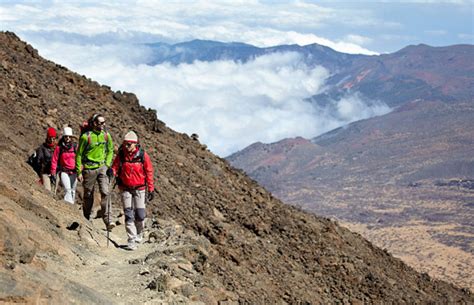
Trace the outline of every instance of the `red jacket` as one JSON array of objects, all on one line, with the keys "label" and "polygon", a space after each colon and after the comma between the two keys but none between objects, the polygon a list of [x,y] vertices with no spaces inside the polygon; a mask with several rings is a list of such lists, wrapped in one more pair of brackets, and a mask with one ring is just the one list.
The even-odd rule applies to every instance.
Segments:
[{"label": "red jacket", "polygon": [[[118,154],[115,158],[112,165],[112,169],[114,173],[120,180],[119,188],[124,189],[136,189],[143,190],[147,185],[148,192],[154,192],[154,172],[150,157],[147,153],[138,148],[133,152],[129,154],[126,150],[121,148]],[[143,158],[141,157],[141,153],[143,154]]]}]

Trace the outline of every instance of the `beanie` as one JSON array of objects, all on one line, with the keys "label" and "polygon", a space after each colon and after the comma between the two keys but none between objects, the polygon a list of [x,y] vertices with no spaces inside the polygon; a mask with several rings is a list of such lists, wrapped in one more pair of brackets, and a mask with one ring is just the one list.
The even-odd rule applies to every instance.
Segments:
[{"label": "beanie", "polygon": [[56,130],[54,128],[50,127],[47,130],[47,137],[49,137],[56,138],[57,136]]},{"label": "beanie", "polygon": [[131,142],[138,143],[138,138],[136,133],[132,131],[131,131],[127,132],[127,133],[124,138],[124,142]]}]

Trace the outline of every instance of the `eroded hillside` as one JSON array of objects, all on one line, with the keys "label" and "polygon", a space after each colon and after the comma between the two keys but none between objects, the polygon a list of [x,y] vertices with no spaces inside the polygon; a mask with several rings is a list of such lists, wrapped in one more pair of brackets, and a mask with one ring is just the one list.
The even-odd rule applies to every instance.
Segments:
[{"label": "eroded hillside", "polygon": [[[215,304],[249,303],[254,304],[324,304],[333,303],[356,304],[385,303],[472,303],[474,299],[470,293],[416,272],[397,259],[330,220],[310,215],[283,204],[241,172],[235,170],[225,161],[211,154],[203,145],[184,134],[174,132],[157,119],[157,112],[141,107],[133,94],[113,92],[108,88],[41,58],[35,50],[11,33],[0,33],[0,132],[3,140],[0,146],[0,232],[2,237],[0,245],[0,301],[25,302],[45,301],[52,304],[70,303],[95,304],[138,302],[171,302]],[[115,139],[120,139],[129,128],[136,130],[154,161],[157,195],[149,207],[151,239],[136,252],[130,253],[116,247],[125,235],[123,226],[118,226],[112,233],[112,245],[107,249],[104,234],[98,221],[87,222],[83,219],[78,206],[68,206],[54,199],[37,185],[34,174],[24,161],[29,152],[42,141],[47,126],[62,127],[65,123],[75,127],[92,112],[102,112],[107,119],[109,131]],[[126,287],[132,278],[135,285]]]},{"label": "eroded hillside", "polygon": [[297,205],[308,211],[347,223],[349,227],[408,263],[418,270],[466,288],[474,289],[474,258],[472,222],[474,212],[472,203],[474,198],[472,183],[474,169],[473,148],[474,106],[472,101],[453,101],[449,102],[418,100],[407,103],[387,115],[357,122],[322,135],[310,141],[301,138],[284,140],[271,144],[255,144],[229,158],[233,165],[243,169],[285,203]]}]

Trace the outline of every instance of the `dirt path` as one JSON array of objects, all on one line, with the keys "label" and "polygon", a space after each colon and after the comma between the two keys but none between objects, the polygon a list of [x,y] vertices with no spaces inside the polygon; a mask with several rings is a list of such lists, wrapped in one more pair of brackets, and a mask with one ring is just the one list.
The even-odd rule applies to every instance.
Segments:
[{"label": "dirt path", "polygon": [[143,263],[146,256],[155,250],[158,244],[145,242],[139,245],[137,250],[130,251],[123,248],[127,243],[127,238],[124,226],[115,227],[110,234],[110,241],[107,248],[106,232],[101,219],[94,219],[92,223],[96,230],[102,235],[96,238],[100,248],[92,253],[83,253],[82,258],[82,264],[71,270],[64,270],[63,275],[70,280],[95,290],[101,294],[113,304],[129,304],[136,302],[141,304],[152,301],[158,295],[147,288],[147,283],[151,275],[147,268]]}]

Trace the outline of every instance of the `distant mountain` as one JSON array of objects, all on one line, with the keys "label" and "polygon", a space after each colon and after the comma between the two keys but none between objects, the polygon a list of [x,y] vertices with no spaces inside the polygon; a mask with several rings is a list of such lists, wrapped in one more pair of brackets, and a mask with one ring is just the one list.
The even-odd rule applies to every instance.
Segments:
[{"label": "distant mountain", "polygon": [[284,45],[264,48],[260,48],[247,44],[235,42],[227,43],[204,40],[192,40],[194,41],[180,43],[172,45],[164,43],[159,43],[147,44],[152,50],[153,53],[152,60],[147,64],[154,65],[166,62],[174,64],[187,63],[191,63],[195,61],[206,61],[229,60],[244,63],[257,57],[274,53],[295,52],[301,54],[305,62],[310,66],[320,65],[332,71],[335,71],[347,65],[355,58],[361,57],[361,55],[354,55],[337,52],[327,47],[315,44],[305,46],[293,45]]},{"label": "distant mountain", "polygon": [[256,143],[226,158],[232,165],[243,170],[284,202],[301,207],[316,214],[334,218],[349,224],[372,241],[412,263],[417,269],[466,287],[474,288],[474,256],[472,224],[474,213],[474,104],[472,100],[451,102],[433,101],[413,101],[386,115],[353,123],[310,140],[301,138],[287,139],[271,144]]},{"label": "distant mountain", "polygon": [[335,74],[327,81],[332,88],[322,96],[315,96],[312,100],[321,101],[328,97],[333,98],[349,92],[359,92],[364,96],[372,100],[380,100],[393,107],[416,99],[449,101],[468,99],[474,97],[474,45],[459,45],[444,47],[432,47],[425,45],[409,46],[395,53],[376,56],[357,57],[351,64]]},{"label": "distant mountain", "polygon": [[[407,47],[393,54],[360,57],[351,61],[351,65],[332,75],[328,82],[333,85],[326,93],[312,98],[314,102],[322,104],[350,92],[358,92],[370,99],[384,101],[395,109],[389,114],[353,123],[311,139],[286,139],[270,144],[255,143],[227,158],[234,166],[243,170],[284,202],[302,207],[317,214],[335,218],[347,223],[377,244],[386,247],[418,268],[436,276],[454,281],[474,289],[474,257],[472,223],[474,212],[474,153],[474,45],[462,45],[436,48],[423,45]],[[433,249],[442,254],[433,255]]]},{"label": "distant mountain", "polygon": [[164,43],[148,44],[154,54],[148,64],[153,65],[168,62],[173,64],[190,63],[197,61],[206,61],[229,60],[244,63],[257,57],[278,52],[295,52],[301,54],[303,60],[308,66],[313,67],[318,65],[328,69],[331,75],[326,84],[328,89],[321,94],[311,97],[311,101],[319,105],[326,106],[332,101],[356,92],[363,98],[374,101],[381,101],[392,107],[417,99],[438,100],[448,101],[456,99],[466,99],[474,95],[474,81],[472,75],[474,68],[474,45],[457,45],[445,47],[432,47],[425,45],[409,46],[395,53],[376,56],[345,54],[317,44],[303,46],[293,45],[284,45],[264,48],[260,48],[242,43],[226,43],[203,40],[192,41],[171,45]]}]

